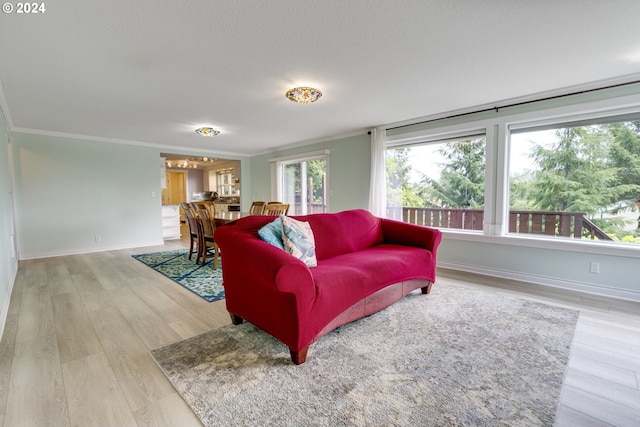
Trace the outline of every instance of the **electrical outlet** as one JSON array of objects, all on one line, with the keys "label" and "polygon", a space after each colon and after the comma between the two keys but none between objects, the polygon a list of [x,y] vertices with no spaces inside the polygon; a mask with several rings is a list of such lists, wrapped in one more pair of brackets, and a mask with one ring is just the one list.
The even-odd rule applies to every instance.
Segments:
[{"label": "electrical outlet", "polygon": [[100,235],[96,235],[95,238],[95,242],[98,243],[102,241],[102,236]]},{"label": "electrical outlet", "polygon": [[599,274],[600,270],[600,264],[596,262],[591,262],[590,265],[590,273]]}]

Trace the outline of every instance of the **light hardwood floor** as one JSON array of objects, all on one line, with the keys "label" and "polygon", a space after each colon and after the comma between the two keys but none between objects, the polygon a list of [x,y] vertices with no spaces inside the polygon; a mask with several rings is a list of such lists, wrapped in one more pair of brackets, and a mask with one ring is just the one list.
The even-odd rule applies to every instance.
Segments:
[{"label": "light hardwood floor", "polygon": [[[133,259],[132,254],[184,247],[185,241],[173,241],[161,246],[24,261],[20,262],[0,349],[0,423],[5,426],[196,426],[202,424],[180,397],[149,355],[149,350],[230,323],[223,301],[209,303]],[[640,426],[640,303],[632,303],[514,282],[441,270],[436,287],[454,283],[580,310],[556,422],[557,426]]]}]

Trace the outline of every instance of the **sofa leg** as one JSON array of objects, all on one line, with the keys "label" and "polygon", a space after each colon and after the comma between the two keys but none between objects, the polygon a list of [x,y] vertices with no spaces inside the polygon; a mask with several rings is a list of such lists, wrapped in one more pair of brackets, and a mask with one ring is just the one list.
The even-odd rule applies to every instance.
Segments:
[{"label": "sofa leg", "polygon": [[239,325],[243,323],[243,318],[232,313],[230,313],[231,320],[234,325]]},{"label": "sofa leg", "polygon": [[421,288],[422,294],[429,294],[431,290],[433,283],[430,282],[428,285],[429,286],[423,287]]},{"label": "sofa leg", "polygon": [[306,360],[307,354],[309,347],[310,346],[308,346],[298,351],[295,351],[290,349],[291,358],[294,364],[297,365],[303,364]]}]

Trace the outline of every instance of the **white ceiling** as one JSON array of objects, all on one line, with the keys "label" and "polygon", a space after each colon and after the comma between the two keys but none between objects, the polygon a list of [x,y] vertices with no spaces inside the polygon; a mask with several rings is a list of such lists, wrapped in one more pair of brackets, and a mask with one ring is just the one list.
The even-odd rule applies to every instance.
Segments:
[{"label": "white ceiling", "polygon": [[[46,13],[26,15],[0,14],[0,99],[11,130],[94,137],[103,140],[132,141],[170,148],[243,155],[263,152],[279,147],[357,133],[373,127],[570,87],[640,79],[640,0],[386,0],[171,0],[118,0],[93,1],[45,0]],[[325,94],[316,104],[297,105],[284,98],[285,91],[297,85],[312,85]],[[211,125],[223,133],[212,139],[200,137],[193,130],[200,125]]]}]

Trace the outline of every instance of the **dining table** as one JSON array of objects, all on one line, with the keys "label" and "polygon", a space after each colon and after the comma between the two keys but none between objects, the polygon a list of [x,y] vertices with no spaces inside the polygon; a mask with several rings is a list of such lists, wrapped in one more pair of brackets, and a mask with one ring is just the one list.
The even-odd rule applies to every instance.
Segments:
[{"label": "dining table", "polygon": [[251,214],[249,212],[231,211],[215,211],[213,217],[215,221],[217,226],[223,225],[230,222],[249,215]]}]

